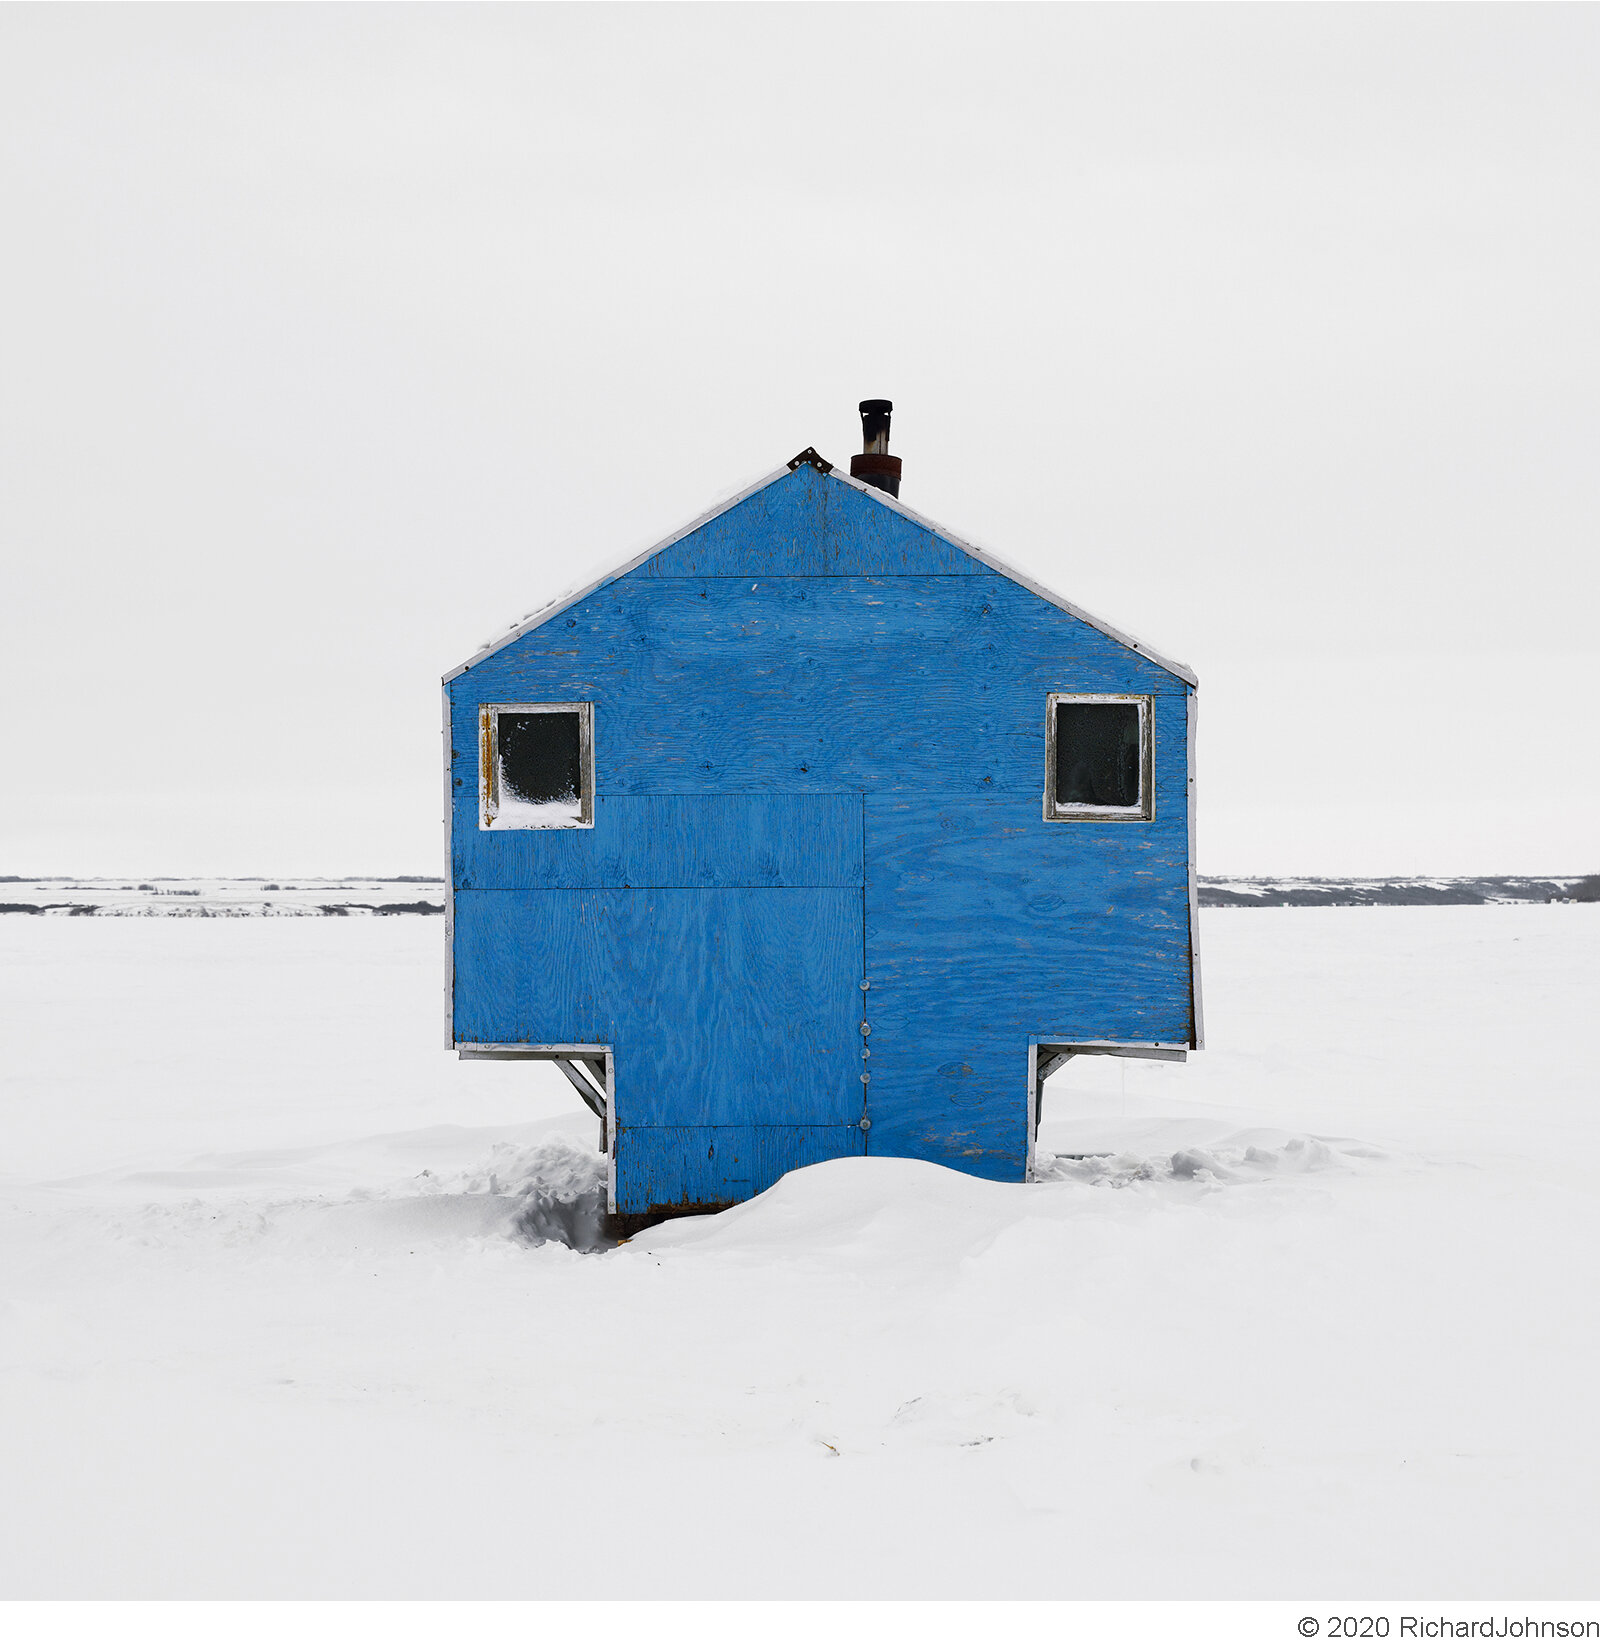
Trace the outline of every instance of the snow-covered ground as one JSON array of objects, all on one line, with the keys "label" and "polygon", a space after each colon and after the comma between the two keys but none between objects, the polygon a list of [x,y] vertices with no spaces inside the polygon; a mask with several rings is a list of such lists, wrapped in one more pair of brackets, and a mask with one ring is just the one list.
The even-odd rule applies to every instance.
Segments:
[{"label": "snow-covered ground", "polygon": [[6,1171],[0,1197],[0,1590],[10,1596],[536,1596],[1579,1597],[1596,1593],[1600,1495],[1600,1113],[1588,1035],[1600,997],[1600,907],[1208,911],[1204,937],[1210,1050],[1183,1068],[1079,1059],[1048,1088],[1045,1182],[1004,1188],[907,1161],[863,1159],[808,1169],[729,1215],[674,1224],[596,1255],[519,1239],[544,1188],[585,1185],[593,1130],[548,1069],[456,1063],[441,1050],[440,922],[0,923],[0,1072]]}]

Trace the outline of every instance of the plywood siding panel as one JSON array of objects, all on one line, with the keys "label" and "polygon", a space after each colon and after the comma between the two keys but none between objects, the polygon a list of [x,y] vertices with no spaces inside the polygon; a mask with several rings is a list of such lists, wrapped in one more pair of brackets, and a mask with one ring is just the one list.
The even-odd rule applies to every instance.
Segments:
[{"label": "plywood siding panel", "polygon": [[1158,704],[1155,819],[1147,822],[1045,823],[1036,805],[1001,798],[873,796],[867,800],[867,971],[871,981],[873,1151],[922,1156],[1006,1178],[1021,1173],[1026,1149],[1026,1050],[1030,1039],[1188,1043],[1191,1035],[1186,778],[1183,702]]},{"label": "plywood siding panel", "polygon": [[652,1208],[728,1203],[751,1197],[771,1186],[789,1170],[844,1156],[862,1155],[866,1133],[857,1127],[842,1127],[648,1128],[623,1129],[618,1142],[618,1206],[624,1212],[644,1212]]},{"label": "plywood siding panel", "polygon": [[952,791],[1042,796],[1045,696],[1052,691],[1184,694],[1178,679],[1000,576],[950,578],[651,579],[632,575],[452,681],[454,789],[459,816],[475,805],[477,705],[499,701],[587,700],[595,704],[597,790],[603,793],[702,792]]},{"label": "plywood siding panel", "polygon": [[617,1118],[623,1126],[770,1123],[808,1126],[857,1122],[861,1114],[857,1031],[862,934],[860,889],[540,890],[463,890],[456,899],[456,1036],[461,1042],[604,1043],[615,1050]]},{"label": "plywood siding panel", "polygon": [[636,795],[623,792],[597,796],[592,829],[482,831],[464,817],[452,850],[457,888],[609,888],[782,886],[859,887],[863,876],[860,796],[854,793],[776,796],[753,794]]},{"label": "plywood siding panel", "polygon": [[[887,1028],[879,1035],[880,1019],[872,1017],[874,1054],[869,1112],[872,1122],[868,1145],[870,1155],[914,1157],[998,1181],[1024,1180],[1027,1166],[1027,1106],[1028,1046],[1023,1038],[988,1035],[955,1012],[916,1026],[914,1036]],[[869,999],[878,997],[876,980]]]},{"label": "plywood siding panel", "polygon": [[788,477],[754,495],[672,544],[637,570],[647,576],[758,576],[778,573],[818,576],[986,573],[988,569],[940,536],[831,481],[804,465]]}]

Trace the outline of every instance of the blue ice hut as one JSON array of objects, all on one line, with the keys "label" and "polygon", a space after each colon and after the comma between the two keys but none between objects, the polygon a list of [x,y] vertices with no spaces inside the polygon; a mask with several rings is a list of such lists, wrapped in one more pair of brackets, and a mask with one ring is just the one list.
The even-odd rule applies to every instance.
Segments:
[{"label": "blue ice hut", "polygon": [[614,1213],[637,1218],[734,1204],[800,1166],[852,1154],[911,1156],[1004,1182],[1028,1177],[1044,1079],[1064,1059],[1087,1054],[1178,1060],[1202,1045],[1193,860],[1195,676],[899,503],[900,459],[887,454],[890,403],[863,402],[864,448],[846,477],[811,450],[589,587],[546,606],[445,678],[451,857],[451,1038],[462,1058],[553,1059],[600,1118]]}]

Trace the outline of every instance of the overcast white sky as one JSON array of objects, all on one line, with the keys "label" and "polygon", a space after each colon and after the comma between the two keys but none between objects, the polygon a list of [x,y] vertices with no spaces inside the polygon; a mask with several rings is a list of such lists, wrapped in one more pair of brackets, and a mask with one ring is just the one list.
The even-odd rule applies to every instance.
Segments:
[{"label": "overcast white sky", "polygon": [[588,567],[615,564],[810,443],[839,462],[859,446],[858,398],[892,396],[907,501],[1200,671],[1203,872],[1585,872],[1600,869],[1600,573],[1600,9],[1577,7],[662,7],[3,7],[0,11],[0,530],[3,546],[0,872],[429,872],[441,867],[438,676]]}]

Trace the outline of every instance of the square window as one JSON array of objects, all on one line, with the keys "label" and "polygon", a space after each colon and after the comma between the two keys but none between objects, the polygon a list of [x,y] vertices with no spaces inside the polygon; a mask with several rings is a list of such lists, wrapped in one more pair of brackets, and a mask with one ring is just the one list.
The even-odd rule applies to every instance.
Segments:
[{"label": "square window", "polygon": [[1047,709],[1045,820],[1147,820],[1153,818],[1153,746],[1150,696],[1137,695],[1050,694]]},{"label": "square window", "polygon": [[585,703],[485,705],[480,710],[480,828],[497,830],[571,828],[593,826],[593,735],[592,705]]}]

